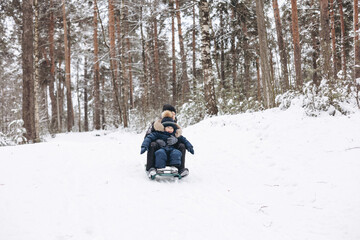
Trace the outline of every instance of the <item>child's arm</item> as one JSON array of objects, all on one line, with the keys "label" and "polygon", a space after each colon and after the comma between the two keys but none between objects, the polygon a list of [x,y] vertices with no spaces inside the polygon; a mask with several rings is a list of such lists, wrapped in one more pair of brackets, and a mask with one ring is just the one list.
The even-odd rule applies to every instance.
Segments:
[{"label": "child's arm", "polygon": [[194,150],[192,145],[185,137],[181,136],[178,138],[180,142],[184,143],[187,150],[192,154],[194,154]]},{"label": "child's arm", "polygon": [[157,139],[157,135],[156,132],[154,132],[149,134],[145,137],[145,138],[142,144],[141,145],[141,154],[142,154],[146,151],[147,151],[149,147],[151,142],[156,140]]}]

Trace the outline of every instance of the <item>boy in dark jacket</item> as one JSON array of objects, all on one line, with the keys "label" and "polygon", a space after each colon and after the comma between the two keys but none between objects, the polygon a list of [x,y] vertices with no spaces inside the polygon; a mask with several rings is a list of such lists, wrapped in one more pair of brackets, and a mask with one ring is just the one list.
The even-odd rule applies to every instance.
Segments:
[{"label": "boy in dark jacket", "polygon": [[[167,165],[179,167],[181,165],[181,161],[182,153],[177,148],[177,144],[183,143],[188,151],[193,154],[194,154],[193,146],[191,144],[185,137],[181,136],[181,129],[174,121],[172,112],[168,111],[163,111],[163,117],[161,121],[162,128],[157,127],[158,130],[147,135],[144,140],[141,146],[141,154],[142,154],[149,149],[151,142],[156,142],[161,148],[155,152],[155,168],[165,168]],[[150,176],[156,173],[156,169],[152,168],[149,171],[149,176]]]}]

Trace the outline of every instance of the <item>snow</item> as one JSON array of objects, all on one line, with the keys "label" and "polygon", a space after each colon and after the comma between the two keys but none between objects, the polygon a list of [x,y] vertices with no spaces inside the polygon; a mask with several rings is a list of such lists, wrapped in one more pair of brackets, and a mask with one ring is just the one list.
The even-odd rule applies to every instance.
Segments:
[{"label": "snow", "polygon": [[324,114],[317,118],[306,117],[301,109],[291,108],[286,111],[273,109],[261,112],[211,118],[184,129],[184,136],[194,145],[195,155],[187,153],[186,165],[190,170],[190,176],[180,180],[150,181],[144,173],[145,155],[139,155],[143,135],[122,130],[61,134],[45,143],[0,148],[0,240],[58,240],[79,239],[83,240],[142,239],[268,239],[317,240],[360,239],[360,160],[360,113],[344,116],[331,117]]}]

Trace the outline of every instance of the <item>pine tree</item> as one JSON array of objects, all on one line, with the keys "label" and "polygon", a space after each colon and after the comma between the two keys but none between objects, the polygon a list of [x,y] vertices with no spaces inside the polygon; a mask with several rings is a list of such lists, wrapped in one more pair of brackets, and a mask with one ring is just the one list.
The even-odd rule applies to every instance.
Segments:
[{"label": "pine tree", "polygon": [[263,94],[265,106],[266,108],[270,108],[274,107],[275,102],[273,85],[273,81],[271,73],[271,69],[269,61],[268,43],[265,23],[264,12],[264,6],[262,0],[256,0],[256,7],[257,21],[259,38],[260,56],[261,79],[262,79]]},{"label": "pine tree", "polygon": [[66,9],[65,0],[63,0],[63,7],[62,5],[63,13],[63,18],[64,38],[64,42],[65,62],[65,79],[66,87],[67,107],[67,131],[70,132],[74,123],[73,108],[72,102],[71,85],[71,77],[70,68],[71,70],[70,63],[70,52],[68,40],[67,20],[66,19]]},{"label": "pine tree", "polygon": [[217,115],[218,111],[215,94],[214,78],[212,70],[211,56],[210,49],[210,37],[209,26],[210,22],[209,15],[209,5],[207,0],[200,0],[199,5],[200,10],[201,14],[201,32],[202,36],[201,41],[201,47],[202,65],[203,71],[204,87],[205,99],[206,113],[211,116],[213,115]]},{"label": "pine tree", "polygon": [[301,65],[301,52],[300,43],[299,30],[298,19],[297,4],[297,0],[291,0],[292,24],[293,45],[294,47],[294,57],[296,76],[296,87],[299,88],[301,87],[303,83]]}]

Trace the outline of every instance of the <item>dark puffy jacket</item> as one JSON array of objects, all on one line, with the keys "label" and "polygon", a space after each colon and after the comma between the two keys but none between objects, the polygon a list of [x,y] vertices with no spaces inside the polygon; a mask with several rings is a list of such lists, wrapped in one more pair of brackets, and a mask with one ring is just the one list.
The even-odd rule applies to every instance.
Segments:
[{"label": "dark puffy jacket", "polygon": [[[155,131],[156,132],[149,133],[145,138],[141,146],[142,147],[144,147],[148,149],[151,143],[159,139],[164,141],[164,142],[166,145],[167,148],[167,140],[170,136],[174,136],[177,137],[178,141],[178,143],[183,143],[187,149],[193,148],[192,144],[184,137],[182,135],[178,136],[176,136],[177,134],[165,132]],[[172,147],[176,147],[175,144],[174,146],[170,146]]]}]

